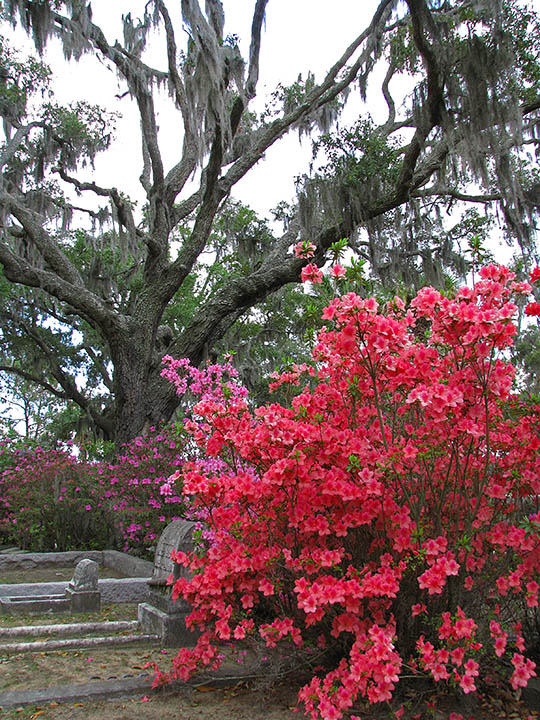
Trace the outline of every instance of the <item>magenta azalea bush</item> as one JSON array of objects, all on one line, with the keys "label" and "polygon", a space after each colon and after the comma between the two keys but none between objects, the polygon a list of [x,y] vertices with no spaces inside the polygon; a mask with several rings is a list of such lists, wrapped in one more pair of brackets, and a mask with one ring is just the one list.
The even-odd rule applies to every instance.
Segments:
[{"label": "magenta azalea bush", "polygon": [[4,442],[0,445],[0,537],[6,542],[12,542],[24,549],[36,552],[60,551],[82,548],[93,549],[109,547],[114,538],[109,525],[107,507],[95,483],[91,480],[85,463],[79,463],[75,457],[63,449],[28,448],[12,447],[12,443]]},{"label": "magenta azalea bush", "polygon": [[[194,519],[203,519],[199,512],[190,513],[185,497],[168,483],[169,477],[189,459],[201,455],[181,424],[170,424],[159,428],[151,428],[149,433],[125,445],[113,461],[92,462],[80,461],[66,449],[22,448],[6,442],[0,444],[0,537],[25,549],[39,551],[117,547],[133,553],[144,554],[155,545],[164,527],[174,519],[188,515]],[[180,396],[223,402],[227,398],[245,398],[247,391],[238,381],[229,357],[223,365],[213,364],[201,369],[193,368],[187,359],[176,360],[166,355],[162,375],[174,383]]]},{"label": "magenta azalea bush", "polygon": [[289,408],[276,403],[250,410],[242,396],[202,399],[187,426],[205,456],[187,464],[173,476],[190,505],[204,517],[208,533],[205,547],[190,554],[177,553],[173,558],[192,573],[174,582],[173,597],[183,596],[194,607],[187,623],[201,631],[197,646],[180,650],[169,672],[157,672],[156,685],[172,678],[187,679],[200,668],[217,668],[222,660],[222,643],[263,643],[284,653],[295,651],[315,671],[298,695],[310,717],[336,720],[353,711],[358,698],[373,704],[391,700],[404,676],[426,678],[468,695],[496,677],[506,677],[512,688],[521,689],[535,673],[535,663],[527,656],[518,609],[533,612],[538,605],[540,550],[536,499],[540,489],[540,407],[525,405],[510,394],[515,371],[504,355],[515,335],[513,294],[529,294],[530,285],[518,282],[504,266],[485,267],[474,288],[463,288],[448,298],[432,288],[423,288],[407,309],[398,298],[384,306],[352,293],[334,299],[322,315],[328,324],[319,335],[312,364],[275,379],[274,386],[293,382],[299,391]]},{"label": "magenta azalea bush", "polygon": [[185,498],[177,493],[163,493],[163,487],[171,474],[184,464],[187,447],[187,439],[181,425],[169,425],[157,430],[152,427],[148,435],[135,438],[131,443],[125,445],[114,461],[92,464],[89,468],[93,483],[97,486],[107,508],[110,524],[114,527],[118,545],[124,550],[141,554],[155,545],[159,536],[168,523],[185,514]]},{"label": "magenta azalea bush", "polygon": [[162,488],[168,477],[184,463],[187,439],[181,428],[172,425],[157,431],[153,429],[147,436],[137,438],[125,446],[113,462],[81,462],[66,449],[12,448],[6,442],[0,447],[0,536],[26,550],[43,551],[115,547],[141,555],[156,544],[156,539],[170,521],[185,514],[185,497],[172,493],[164,494]]}]

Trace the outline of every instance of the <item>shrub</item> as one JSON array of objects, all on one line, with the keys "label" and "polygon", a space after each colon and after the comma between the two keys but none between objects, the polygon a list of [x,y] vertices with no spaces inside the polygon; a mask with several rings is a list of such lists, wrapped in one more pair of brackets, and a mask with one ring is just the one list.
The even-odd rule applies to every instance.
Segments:
[{"label": "shrub", "polygon": [[181,428],[171,425],[136,439],[122,448],[122,452],[111,462],[82,462],[65,450],[57,448],[15,448],[4,442],[0,449],[0,532],[6,540],[15,543],[24,549],[41,552],[114,547],[141,554],[154,543],[162,530],[171,520],[184,514],[185,499],[178,494],[162,495],[161,488],[169,476],[182,465],[186,440]]},{"label": "shrub", "polygon": [[537,607],[540,515],[529,504],[540,493],[539,407],[525,406],[510,395],[514,370],[503,354],[515,335],[513,293],[529,293],[528,283],[516,283],[507,268],[488,266],[473,289],[463,288],[451,299],[430,288],[422,288],[407,310],[399,298],[380,309],[376,301],[350,293],[332,301],[322,316],[332,326],[319,333],[312,367],[294,369],[273,384],[295,383],[299,390],[290,407],[273,404],[250,411],[242,398],[202,401],[194,408],[199,421],[187,424],[208,459],[192,462],[173,477],[183,482],[183,492],[205,517],[211,534],[206,546],[189,555],[178,553],[174,559],[192,572],[192,579],[180,578],[173,586],[173,597],[183,596],[194,608],[187,622],[203,631],[195,649],[181,649],[169,673],[157,672],[156,684],[175,676],[186,680],[200,666],[218,667],[222,659],[219,643],[261,639],[270,647],[294,648],[313,664],[325,665],[299,693],[311,718],[338,719],[361,696],[371,703],[390,700],[403,673],[447,684],[466,694],[475,691],[491,673],[506,673],[514,690],[524,686],[534,671],[534,663],[525,656],[521,627],[513,616],[518,600]]},{"label": "shrub", "polygon": [[36,552],[59,551],[84,548],[89,549],[108,547],[110,536],[107,513],[97,485],[92,479],[87,464],[78,462],[76,458],[60,448],[45,449],[40,447],[32,448],[11,447],[9,443],[0,443],[1,465],[3,469],[0,475],[0,533],[7,541],[15,543],[24,549]]},{"label": "shrub", "polygon": [[91,469],[107,509],[110,524],[114,529],[118,543],[126,551],[143,554],[154,545],[165,526],[173,520],[185,514],[185,498],[179,493],[163,494],[162,489],[169,476],[181,466],[185,460],[187,439],[181,425],[171,424],[158,429],[152,428],[149,435],[138,437],[124,446],[114,461],[94,464]]},{"label": "shrub", "polygon": [[[124,446],[113,461],[82,462],[65,450],[24,447],[5,442],[0,445],[0,535],[28,550],[42,551],[120,547],[133,553],[144,554],[155,544],[164,527],[175,518],[184,516],[188,512],[184,496],[170,487],[166,480],[198,450],[180,424],[169,424],[136,438]],[[244,397],[247,391],[237,382],[237,373],[228,359],[223,365],[210,365],[200,370],[192,367],[187,359],[176,360],[166,355],[162,374],[175,384],[179,395],[210,400]],[[201,514],[197,512],[190,516],[197,520]]]}]

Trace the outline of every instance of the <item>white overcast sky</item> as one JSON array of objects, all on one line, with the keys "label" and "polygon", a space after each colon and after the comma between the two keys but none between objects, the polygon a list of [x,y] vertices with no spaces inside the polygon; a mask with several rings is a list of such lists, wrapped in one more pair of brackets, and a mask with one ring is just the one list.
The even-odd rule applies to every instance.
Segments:
[{"label": "white overcast sky", "polygon": [[[265,100],[279,82],[286,86],[293,83],[301,72],[304,78],[312,70],[318,81],[322,79],[326,70],[336,61],[350,42],[367,26],[378,3],[374,0],[335,0],[331,4],[326,0],[270,0],[267,9],[260,58],[260,76],[255,108],[262,111]],[[120,101],[114,97],[120,90],[115,72],[108,72],[92,55],[84,56],[79,63],[65,62],[58,43],[51,41],[45,56],[54,73],[53,89],[59,102],[67,103],[82,99],[120,111],[124,117],[119,123],[113,148],[98,159],[94,179],[103,185],[114,186],[142,199],[138,178],[141,170],[141,152],[135,103],[127,96]],[[265,157],[233,191],[235,197],[244,201],[265,216],[280,200],[291,200],[294,196],[294,177],[307,168],[311,155],[310,141],[306,137],[300,146],[297,133],[292,132],[268,151]],[[144,11],[145,0],[92,0],[93,20],[101,26],[110,42],[122,38],[121,16],[130,11],[135,18]],[[173,112],[171,102],[164,102],[158,116],[160,143],[166,167],[172,166],[178,159],[182,141],[182,132],[179,113]],[[224,0],[226,19],[225,32],[239,35],[243,57],[248,57],[252,12],[254,0]],[[151,56],[147,61],[161,69],[166,69],[163,45],[157,36],[149,45]],[[17,32],[18,42],[23,49],[32,49],[30,43]],[[169,2],[170,13],[180,13],[180,1]],[[184,39],[180,35],[177,39],[179,47]]]},{"label": "white overcast sky", "polygon": [[[270,0],[267,9],[260,56],[260,78],[254,108],[261,111],[265,100],[278,83],[288,85],[311,70],[320,81],[325,72],[339,57],[347,46],[368,24],[378,4],[375,0]],[[53,84],[58,101],[65,103],[83,99],[122,112],[113,148],[97,159],[95,176],[89,168],[80,175],[82,179],[93,179],[100,184],[119,187],[135,199],[144,199],[138,180],[141,169],[141,153],[138,118],[134,102],[127,96],[119,101],[114,98],[121,88],[114,71],[109,71],[91,55],[84,56],[79,63],[65,63],[58,43],[51,43],[45,57],[52,66],[55,78]],[[264,216],[281,200],[290,201],[294,196],[294,178],[307,169],[311,155],[311,145],[307,137],[300,146],[297,133],[292,132],[271,147],[264,158],[233,190],[234,197],[243,200]],[[131,11],[133,18],[143,13],[145,0],[92,0],[93,19],[104,31],[110,43],[122,38],[121,15]],[[172,102],[157,103],[160,144],[167,169],[177,162],[182,144],[182,131],[179,113],[173,110]],[[247,58],[254,0],[223,0],[226,17],[225,32],[239,35],[243,56]],[[149,43],[150,55],[147,62],[161,69],[166,69],[163,44],[157,36]],[[375,118],[383,120],[386,115],[386,106],[379,92],[367,97],[372,99],[368,109]],[[180,14],[180,0],[171,0],[168,4],[171,14]],[[540,0],[530,0],[526,3],[540,12]],[[30,44],[17,33],[20,45],[30,49]],[[354,104],[349,102],[348,118],[354,119]],[[180,48],[183,40],[181,31],[176,40]]]}]

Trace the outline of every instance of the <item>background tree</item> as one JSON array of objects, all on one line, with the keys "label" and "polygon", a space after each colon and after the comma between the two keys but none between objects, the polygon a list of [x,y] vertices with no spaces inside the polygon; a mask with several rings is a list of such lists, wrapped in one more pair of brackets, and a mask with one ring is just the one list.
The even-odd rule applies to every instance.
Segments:
[{"label": "background tree", "polygon": [[[221,343],[251,308],[298,279],[304,261],[289,251],[298,240],[310,240],[316,247],[315,261],[322,267],[333,244],[344,238],[375,277],[416,284],[428,280],[443,281],[443,270],[466,270],[459,244],[482,229],[483,219],[468,212],[462,224],[449,229],[445,216],[458,202],[497,208],[509,238],[517,242],[528,263],[534,254],[534,214],[539,204],[537,167],[526,151],[537,146],[540,31],[535,15],[512,0],[480,1],[381,0],[369,24],[318,83],[311,75],[288,88],[279,87],[260,117],[248,111],[257,89],[262,28],[268,0],[254,1],[249,57],[243,61],[236,36],[225,35],[223,4],[217,0],[207,0],[204,13],[197,0],[182,0],[180,17],[164,0],[149,0],[141,18],[124,17],[124,40],[112,43],[92,19],[91,5],[77,0],[5,0],[4,14],[31,34],[41,54],[50,35],[60,37],[67,62],[92,52],[114,68],[140,114],[142,151],[141,185],[147,201],[140,216],[125,191],[95,183],[91,167],[96,154],[111,147],[115,116],[83,101],[64,107],[53,100],[50,69],[37,59],[20,60],[3,40],[0,49],[0,106],[5,132],[0,158],[3,174],[0,203],[3,218],[0,257],[5,279],[19,288],[6,299],[4,341],[12,346],[23,338],[26,353],[35,352],[28,378],[77,404],[103,436],[121,443],[173,414],[179,399],[160,377],[160,357],[166,352],[198,364]],[[226,203],[237,182],[253,168],[268,148],[292,129],[315,136],[312,170],[298,181],[298,203],[281,209],[282,233],[236,211],[227,219]],[[154,92],[159,85],[169,88],[170,112],[179,114],[182,150],[166,169],[175,148],[160,148]],[[378,63],[387,69],[379,91],[388,106],[387,120],[377,126],[366,109],[366,87]],[[359,95],[364,105],[354,126],[330,131],[345,101]],[[167,60],[163,70],[147,63],[146,43],[150,29],[157,29]],[[225,240],[208,281],[200,271],[206,253],[221,234]],[[393,89],[411,83],[408,96],[393,98]],[[186,46],[178,48],[180,23],[187,31]],[[233,226],[239,216],[244,235]],[[19,373],[14,363],[3,367]]]}]

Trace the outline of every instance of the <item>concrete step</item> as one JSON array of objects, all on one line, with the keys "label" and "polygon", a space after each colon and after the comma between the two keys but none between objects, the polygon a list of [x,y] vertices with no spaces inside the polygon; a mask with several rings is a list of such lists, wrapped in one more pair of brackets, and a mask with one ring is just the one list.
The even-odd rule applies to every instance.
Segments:
[{"label": "concrete step", "polygon": [[59,624],[19,626],[4,628],[0,628],[0,639],[7,639],[23,637],[31,637],[47,635],[52,636],[83,636],[98,632],[108,634],[129,631],[135,631],[139,629],[139,623],[136,619],[131,621],[113,621],[81,623],[69,623]]},{"label": "concrete step", "polygon": [[129,635],[107,636],[91,638],[86,637],[61,640],[52,640],[31,642],[15,643],[4,643],[0,644],[0,650],[3,654],[8,653],[45,652],[62,649],[66,650],[84,648],[92,648],[106,646],[122,646],[140,643],[160,645],[161,639],[158,635],[142,634]]}]

